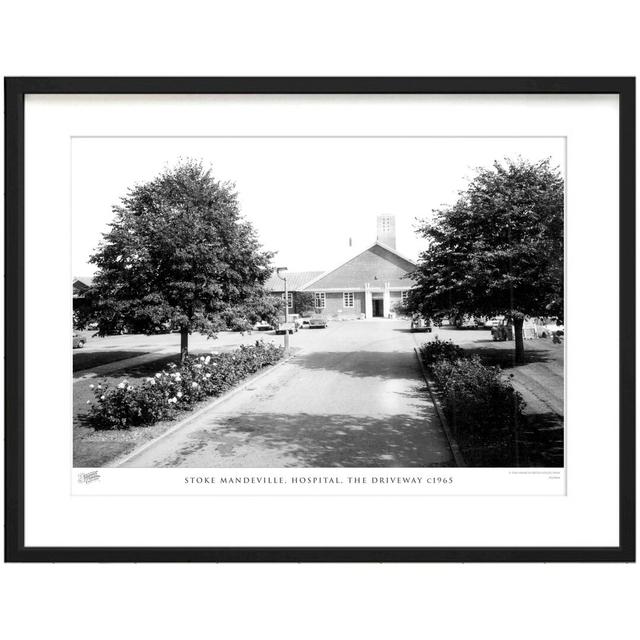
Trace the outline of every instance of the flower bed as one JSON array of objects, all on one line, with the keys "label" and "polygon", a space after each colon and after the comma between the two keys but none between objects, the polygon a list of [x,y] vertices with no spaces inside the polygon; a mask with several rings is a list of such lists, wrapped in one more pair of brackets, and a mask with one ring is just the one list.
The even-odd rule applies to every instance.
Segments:
[{"label": "flower bed", "polygon": [[464,352],[462,348],[450,341],[442,341],[436,336],[434,340],[424,343],[420,348],[421,357],[425,365],[430,368],[436,363],[444,360],[452,362],[460,359],[464,357]]},{"label": "flower bed", "polygon": [[253,373],[280,360],[284,354],[283,347],[259,341],[250,346],[243,345],[238,349],[231,352],[191,357],[180,367],[174,364],[152,377],[148,377],[139,385],[133,386],[126,379],[115,386],[100,383],[93,388],[94,402],[90,401],[89,422],[95,429],[126,429],[132,427],[149,426],[159,421],[173,418],[178,412],[186,410],[205,398],[219,396]]},{"label": "flower bed", "polygon": [[513,466],[515,458],[515,436],[522,419],[522,411],[525,405],[523,398],[504,377],[502,370],[496,366],[485,366],[478,356],[466,357],[463,350],[453,343],[435,340],[422,346],[420,352],[423,360],[439,387],[446,414],[458,442],[467,461],[475,466]]}]

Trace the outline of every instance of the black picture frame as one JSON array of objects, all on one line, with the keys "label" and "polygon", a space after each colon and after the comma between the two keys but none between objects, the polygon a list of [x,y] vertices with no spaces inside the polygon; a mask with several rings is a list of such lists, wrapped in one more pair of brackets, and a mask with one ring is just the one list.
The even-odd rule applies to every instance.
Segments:
[{"label": "black picture frame", "polygon": [[[635,78],[625,77],[240,77],[25,77],[5,79],[5,487],[5,561],[12,562],[635,562]],[[300,547],[172,547],[26,547],[24,537],[24,339],[24,102],[26,94],[228,94],[616,94],[619,99],[620,276],[619,503],[619,546],[613,547]]]}]

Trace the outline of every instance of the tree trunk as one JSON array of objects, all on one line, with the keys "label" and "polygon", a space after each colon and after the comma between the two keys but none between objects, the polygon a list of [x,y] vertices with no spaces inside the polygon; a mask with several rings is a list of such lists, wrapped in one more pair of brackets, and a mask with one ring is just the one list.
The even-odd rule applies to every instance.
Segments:
[{"label": "tree trunk", "polygon": [[180,334],[181,335],[180,348],[180,361],[181,365],[184,364],[188,355],[188,339],[189,333],[187,328],[183,327],[182,326]]},{"label": "tree trunk", "polygon": [[515,345],[515,364],[524,364],[525,360],[524,351],[523,328],[524,318],[521,316],[517,316],[513,318],[513,325]]}]

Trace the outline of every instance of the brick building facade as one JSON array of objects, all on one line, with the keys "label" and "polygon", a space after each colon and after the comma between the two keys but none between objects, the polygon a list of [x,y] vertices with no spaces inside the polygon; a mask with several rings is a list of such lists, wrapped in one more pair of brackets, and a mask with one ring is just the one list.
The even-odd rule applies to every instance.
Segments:
[{"label": "brick building facade", "polygon": [[[389,317],[393,315],[395,305],[402,300],[411,287],[412,281],[406,277],[415,267],[415,263],[397,252],[395,248],[395,219],[391,216],[378,216],[378,233],[376,242],[363,251],[327,272],[288,272],[289,312],[296,313],[294,291],[309,291],[314,297],[316,313],[333,318],[362,318]],[[274,275],[266,285],[274,295],[284,296],[284,282]]]}]

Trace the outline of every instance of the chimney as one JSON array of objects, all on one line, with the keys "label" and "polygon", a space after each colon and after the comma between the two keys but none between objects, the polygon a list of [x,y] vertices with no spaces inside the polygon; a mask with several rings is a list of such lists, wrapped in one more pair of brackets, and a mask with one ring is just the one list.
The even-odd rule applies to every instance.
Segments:
[{"label": "chimney", "polygon": [[393,249],[397,248],[396,247],[395,216],[390,215],[379,215],[377,218],[377,241],[384,244]]}]

